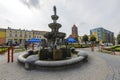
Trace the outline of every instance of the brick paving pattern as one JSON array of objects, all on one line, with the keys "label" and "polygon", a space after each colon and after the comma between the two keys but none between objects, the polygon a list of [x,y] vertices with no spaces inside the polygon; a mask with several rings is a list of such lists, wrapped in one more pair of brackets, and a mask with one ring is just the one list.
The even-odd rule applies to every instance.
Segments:
[{"label": "brick paving pattern", "polygon": [[[15,53],[15,62],[11,63],[7,63],[7,55],[0,55],[0,80],[120,80],[120,72],[119,74],[120,68],[120,56],[109,55],[107,54],[102,54],[97,52],[93,52],[89,51],[89,49],[84,50],[87,52],[89,56],[88,61],[87,63],[80,63],[64,67],[56,68],[43,68],[31,70],[25,70],[24,66],[20,65],[17,61],[17,56],[22,53]],[[80,51],[82,51],[81,49]],[[116,62],[117,60],[117,64]]]}]

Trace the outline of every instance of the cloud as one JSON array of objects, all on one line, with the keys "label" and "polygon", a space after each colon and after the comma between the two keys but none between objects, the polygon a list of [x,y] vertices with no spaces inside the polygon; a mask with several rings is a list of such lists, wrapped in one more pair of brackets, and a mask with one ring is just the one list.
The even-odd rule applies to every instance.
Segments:
[{"label": "cloud", "polygon": [[12,24],[12,21],[8,19],[5,19],[5,20],[7,23]]},{"label": "cloud", "polygon": [[[14,26],[10,26],[13,27],[19,26],[24,29],[25,28],[24,26],[29,29],[48,30],[50,30],[48,26],[48,24],[52,22],[51,17],[52,14],[53,16],[53,6],[56,5],[57,11],[57,15],[59,16],[58,23],[62,24],[62,26],[60,29],[61,32],[66,32],[68,35],[71,34],[71,27],[75,24],[78,28],[79,32],[79,35],[89,34],[89,30],[94,28],[101,27],[102,27],[111,31],[115,32],[115,36],[120,30],[119,28],[120,24],[119,22],[120,20],[120,8],[119,10],[120,4],[120,0],[9,0],[3,1],[5,0],[0,0],[0,25],[5,24],[5,25],[10,24],[10,20]],[[7,19],[9,20],[4,20]]]},{"label": "cloud", "polygon": [[21,2],[29,8],[34,8],[39,9],[40,7],[40,3],[39,5],[40,1],[41,0],[20,0]]}]

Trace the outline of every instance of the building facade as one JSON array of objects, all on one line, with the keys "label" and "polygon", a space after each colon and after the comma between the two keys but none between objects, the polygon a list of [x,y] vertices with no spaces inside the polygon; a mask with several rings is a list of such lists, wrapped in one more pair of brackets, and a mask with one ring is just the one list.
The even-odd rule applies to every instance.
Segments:
[{"label": "building facade", "polygon": [[11,43],[14,44],[12,43],[19,44],[24,43],[24,42],[33,37],[33,32],[31,31],[18,29],[13,29],[10,28],[6,29],[6,43],[9,43],[7,44]]},{"label": "building facade", "polygon": [[7,43],[6,42],[6,29],[0,28],[0,45]]},{"label": "building facade", "polygon": [[76,25],[73,25],[72,30],[72,34],[70,35],[74,38],[77,38],[78,36],[78,29]]},{"label": "building facade", "polygon": [[94,35],[96,37],[96,41],[102,42],[105,43],[114,43],[114,33],[101,27],[99,28],[91,29],[90,31],[90,35]]},{"label": "building facade", "polygon": [[26,41],[27,41],[32,38],[36,38],[45,39],[44,34],[48,31],[44,31],[30,30],[32,31],[28,30],[14,29],[13,29],[9,27],[7,28],[9,29],[6,29],[0,28],[0,45],[5,44],[9,44],[7,45],[14,44],[24,44],[25,42]]},{"label": "building facade", "polygon": [[32,30],[33,34],[33,37],[36,38],[45,39],[44,34],[46,34],[47,31],[42,31]]}]

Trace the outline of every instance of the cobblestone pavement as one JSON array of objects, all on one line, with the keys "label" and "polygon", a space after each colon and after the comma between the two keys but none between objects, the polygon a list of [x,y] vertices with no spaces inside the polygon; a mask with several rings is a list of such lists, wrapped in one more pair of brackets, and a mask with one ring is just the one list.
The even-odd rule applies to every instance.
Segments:
[{"label": "cobblestone pavement", "polygon": [[[104,60],[105,60],[108,66],[109,70],[107,80],[120,80],[120,56],[118,55],[113,55],[107,54],[103,53],[105,54],[98,52],[94,52],[96,56],[98,56]],[[90,49],[86,49],[84,50],[90,51]]]},{"label": "cobblestone pavement", "polygon": [[[7,55],[3,55],[1,56],[0,54],[0,80],[107,80],[109,70],[108,65],[109,64],[105,62],[108,60],[104,60],[102,56],[104,56],[97,53],[96,54],[91,52],[92,51],[87,51],[89,56],[88,61],[87,63],[80,63],[64,67],[56,68],[43,68],[32,70],[25,70],[24,66],[23,66],[19,64],[18,64],[17,60],[17,56],[21,54],[22,53],[15,53],[15,61],[12,63],[7,63]],[[113,75],[112,73],[111,75]]]},{"label": "cobblestone pavement", "polygon": [[97,55],[98,55],[106,61],[108,66],[109,66],[109,71],[108,80],[120,80],[120,56],[113,55],[105,54],[97,53]]}]

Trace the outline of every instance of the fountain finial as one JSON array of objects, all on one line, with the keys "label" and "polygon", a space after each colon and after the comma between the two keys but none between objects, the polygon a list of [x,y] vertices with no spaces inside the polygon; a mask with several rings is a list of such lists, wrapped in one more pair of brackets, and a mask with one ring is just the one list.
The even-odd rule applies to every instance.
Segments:
[{"label": "fountain finial", "polygon": [[56,11],[56,6],[54,5],[53,9],[54,11],[55,16],[57,12]]}]

